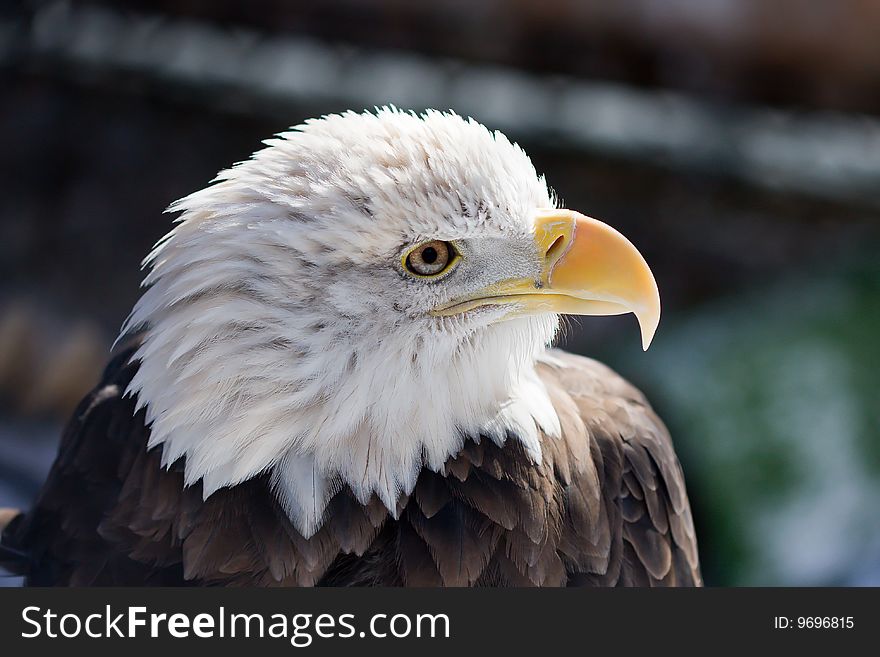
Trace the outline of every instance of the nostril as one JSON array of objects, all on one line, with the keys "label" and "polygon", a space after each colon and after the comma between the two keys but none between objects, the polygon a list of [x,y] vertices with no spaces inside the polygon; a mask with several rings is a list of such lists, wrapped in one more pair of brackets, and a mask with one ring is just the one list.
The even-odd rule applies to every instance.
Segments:
[{"label": "nostril", "polygon": [[547,250],[545,256],[545,260],[553,262],[560,257],[565,248],[567,240],[564,235],[560,235],[550,246]]}]

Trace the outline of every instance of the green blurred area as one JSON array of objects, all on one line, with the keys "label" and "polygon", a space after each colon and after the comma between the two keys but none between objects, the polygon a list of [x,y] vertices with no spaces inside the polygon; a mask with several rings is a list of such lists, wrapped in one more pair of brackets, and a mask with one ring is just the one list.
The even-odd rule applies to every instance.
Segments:
[{"label": "green blurred area", "polygon": [[684,464],[697,521],[707,582],[722,585],[789,585],[878,584],[878,551],[880,541],[880,374],[880,261],[870,252],[817,272],[797,272],[767,287],[731,295],[664,318],[651,349],[645,356],[621,345],[608,359],[639,384],[667,421]]}]

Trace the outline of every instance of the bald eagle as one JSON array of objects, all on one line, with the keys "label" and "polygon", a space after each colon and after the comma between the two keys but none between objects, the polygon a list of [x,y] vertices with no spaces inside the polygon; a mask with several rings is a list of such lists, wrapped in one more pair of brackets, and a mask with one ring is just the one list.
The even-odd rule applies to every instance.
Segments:
[{"label": "bald eagle", "polygon": [[521,148],[476,122],[433,110],[421,115],[387,109],[317,118],[269,140],[252,158],[220,173],[213,184],[171,205],[177,223],[147,257],[143,294],[121,330],[123,347],[68,424],[54,465],[33,508],[9,521],[2,538],[4,561],[34,585],[386,585],[426,586],[701,585],[697,549],[682,473],[667,431],[640,392],[601,363],[549,348],[563,315],[636,314],[646,350],[659,322],[660,302],[655,280],[640,253],[623,235],[597,220],[558,207],[556,198]]}]

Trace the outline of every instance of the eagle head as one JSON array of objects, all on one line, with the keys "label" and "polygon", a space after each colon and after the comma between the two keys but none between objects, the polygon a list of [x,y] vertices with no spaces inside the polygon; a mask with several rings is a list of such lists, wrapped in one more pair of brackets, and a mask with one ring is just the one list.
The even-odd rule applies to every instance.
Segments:
[{"label": "eagle head", "polygon": [[308,122],[265,142],[266,147],[218,176],[213,184],[172,204],[177,223],[146,258],[145,290],[122,329],[123,336],[140,330],[139,370],[127,390],[145,410],[152,448],[161,447],[164,465],[182,462],[187,485],[202,483],[204,496],[264,473],[294,524],[307,537],[320,527],[328,500],[344,485],[365,504],[375,495],[393,514],[402,495],[410,494],[421,468],[440,470],[467,440],[520,441],[533,459],[540,459],[540,434],[559,435],[559,419],[533,367],[557,331],[559,313],[602,315],[633,312],[639,320],[645,349],[657,326],[660,310],[656,284],[641,255],[621,234],[596,220],[558,207],[554,196],[523,150],[499,133],[453,114],[430,111],[420,116],[387,107],[374,113],[332,115]]}]

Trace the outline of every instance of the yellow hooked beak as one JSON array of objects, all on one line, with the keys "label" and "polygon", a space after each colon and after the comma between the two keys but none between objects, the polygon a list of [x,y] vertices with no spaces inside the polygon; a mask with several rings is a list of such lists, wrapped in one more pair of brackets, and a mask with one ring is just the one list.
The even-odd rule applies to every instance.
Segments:
[{"label": "yellow hooked beak", "polygon": [[453,315],[486,305],[516,304],[518,315],[546,312],[581,315],[614,315],[633,312],[640,323],[643,348],[647,351],[658,325],[660,316],[660,297],[654,277],[641,254],[622,234],[604,223],[569,210],[547,210],[539,213],[535,220],[535,240],[542,263],[540,279],[514,279],[493,284],[476,295],[435,310],[433,314],[443,316]]}]

